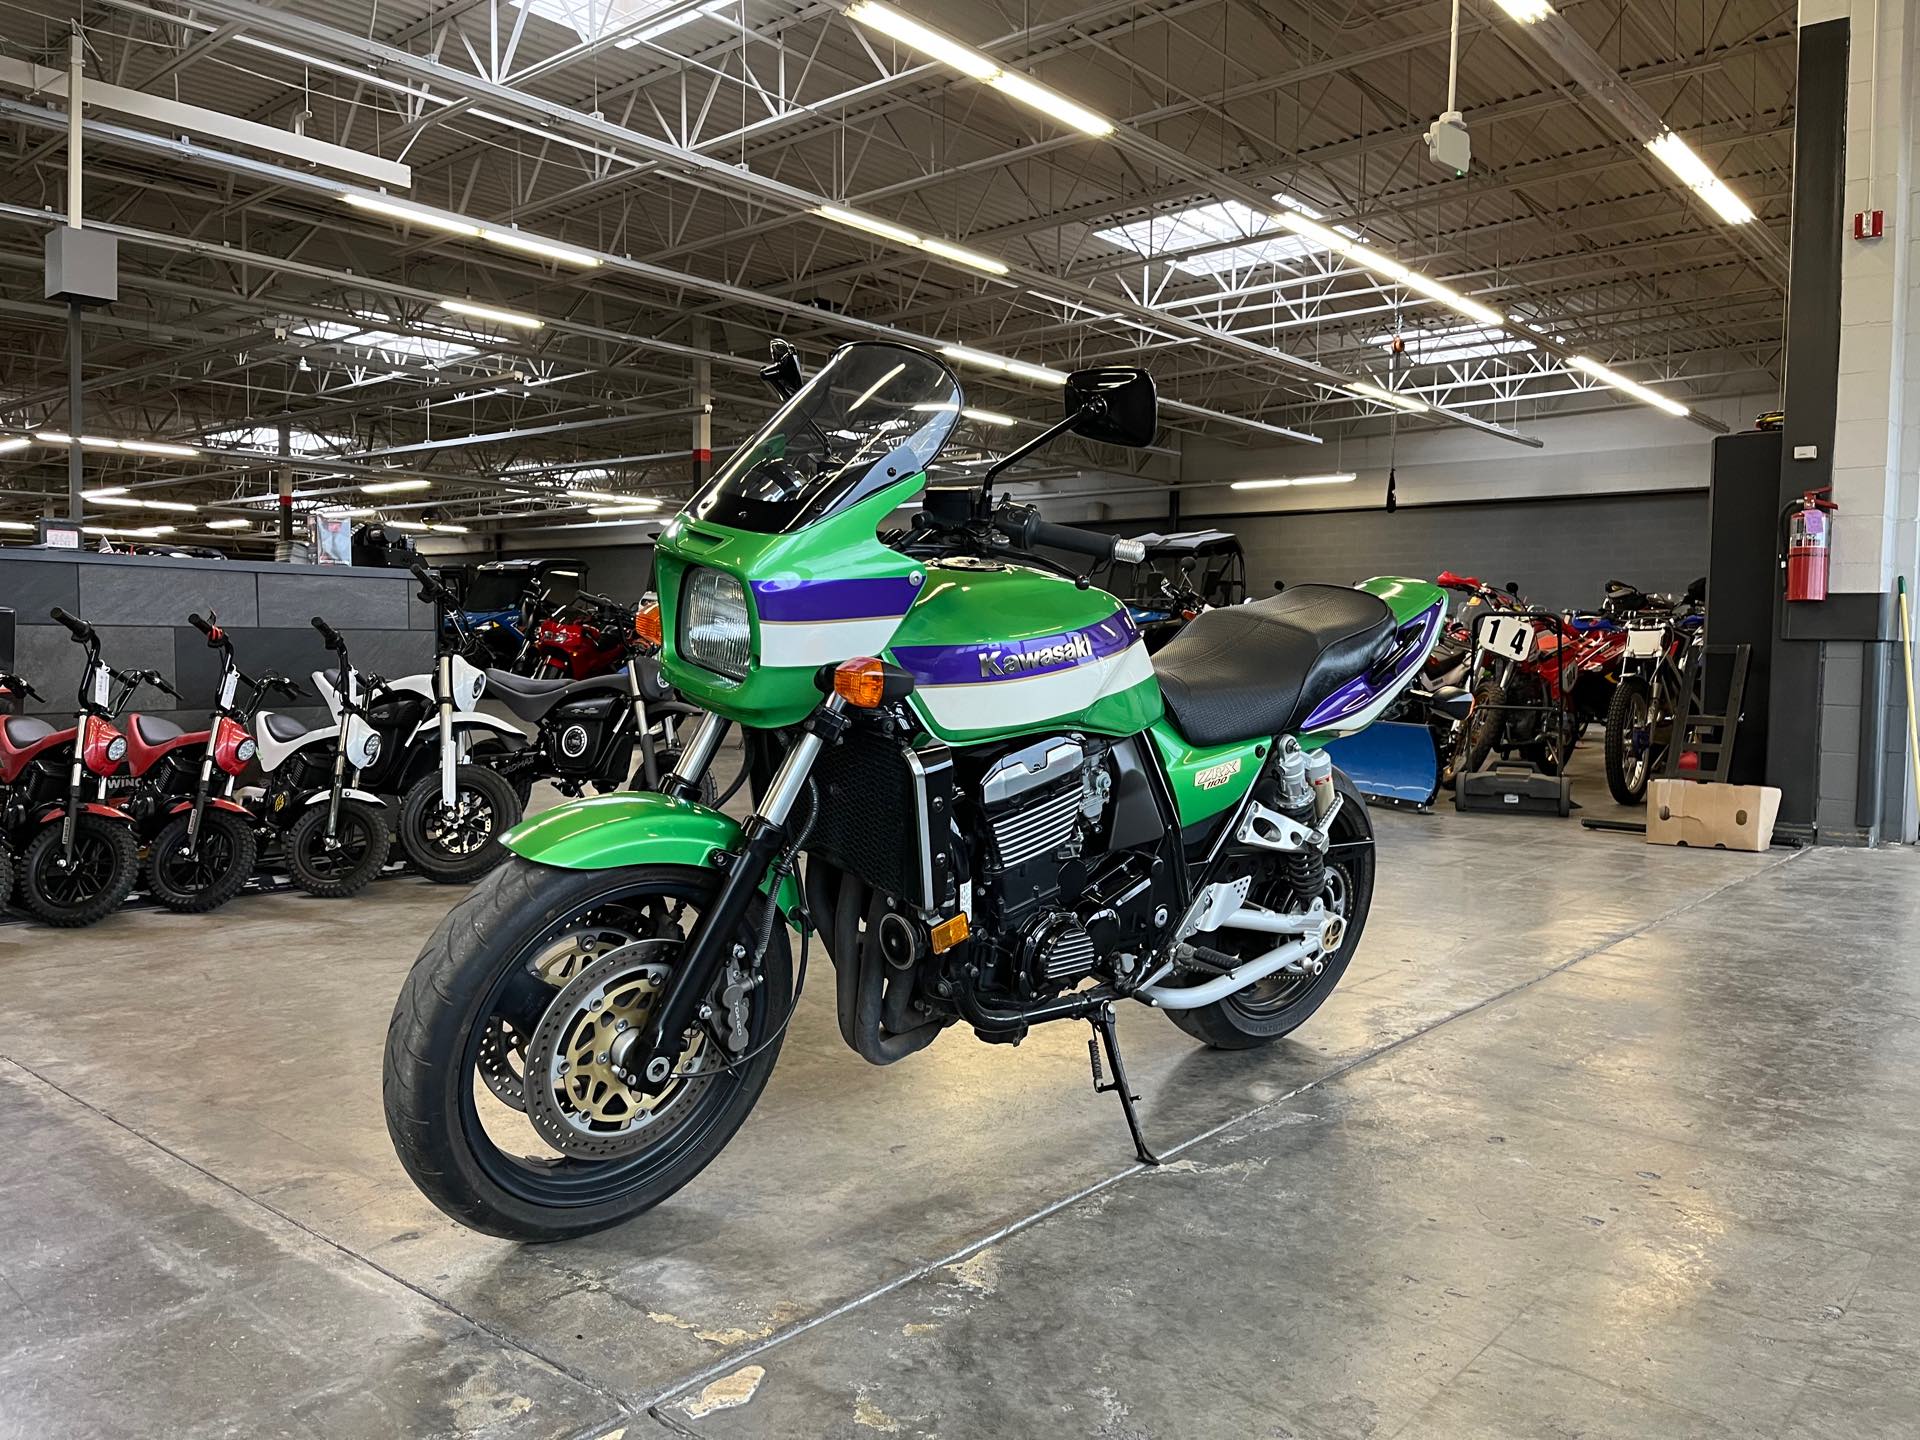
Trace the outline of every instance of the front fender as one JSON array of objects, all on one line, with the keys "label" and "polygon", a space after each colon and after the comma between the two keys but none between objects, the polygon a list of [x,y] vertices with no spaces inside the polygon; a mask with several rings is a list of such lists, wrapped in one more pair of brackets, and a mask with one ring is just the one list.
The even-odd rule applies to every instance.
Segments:
[{"label": "front fender", "polygon": [[[743,842],[740,824],[727,816],[704,806],[652,792],[622,791],[568,802],[523,821],[501,837],[500,844],[510,852],[537,863],[569,869],[608,869],[649,864],[665,864],[709,868],[715,851],[738,854]],[[783,880],[776,902],[782,914],[792,918],[800,904],[799,887],[790,874]]]}]

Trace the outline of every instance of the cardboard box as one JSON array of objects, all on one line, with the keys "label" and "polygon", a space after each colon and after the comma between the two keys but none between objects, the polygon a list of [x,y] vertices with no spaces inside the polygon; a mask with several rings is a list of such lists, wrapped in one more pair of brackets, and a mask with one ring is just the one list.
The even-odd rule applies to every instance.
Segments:
[{"label": "cardboard box", "polygon": [[1649,782],[1647,843],[1761,852],[1769,848],[1781,798],[1778,787],[1724,784],[1661,778]]}]

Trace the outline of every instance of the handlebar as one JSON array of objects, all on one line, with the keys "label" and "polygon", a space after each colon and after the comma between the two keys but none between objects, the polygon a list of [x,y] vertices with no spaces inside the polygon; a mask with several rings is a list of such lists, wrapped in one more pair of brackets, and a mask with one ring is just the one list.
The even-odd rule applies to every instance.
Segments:
[{"label": "handlebar", "polygon": [[31,684],[19,676],[0,672],[0,693],[16,693],[31,699],[40,700],[45,698]]},{"label": "handlebar", "polygon": [[188,615],[189,622],[205,636],[210,647],[224,649],[231,653],[231,643],[224,631],[217,623],[217,615],[210,612],[206,618],[196,613]]},{"label": "handlebar", "polygon": [[69,614],[61,608],[56,606],[49,611],[51,619],[68,629],[75,641],[91,644],[96,642],[97,637],[92,625]]},{"label": "handlebar", "polygon": [[1031,506],[1007,505],[995,516],[993,523],[1019,547],[1026,548],[1042,545],[1083,555],[1101,562],[1114,559],[1135,564],[1145,558],[1146,548],[1142,542],[1043,520]]},{"label": "handlebar", "polygon": [[310,624],[321,636],[327,648],[344,656],[346,652],[346,642],[336,629],[320,616],[312,616]]},{"label": "handlebar", "polygon": [[439,602],[453,608],[456,600],[454,593],[435,569],[417,558],[409,567],[409,571],[421,586],[420,597],[424,602],[432,603]]}]

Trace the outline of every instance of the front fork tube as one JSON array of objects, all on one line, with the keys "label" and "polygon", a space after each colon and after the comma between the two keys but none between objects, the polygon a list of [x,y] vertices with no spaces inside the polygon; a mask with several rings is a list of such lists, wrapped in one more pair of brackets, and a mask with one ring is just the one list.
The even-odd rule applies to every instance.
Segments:
[{"label": "front fork tube", "polygon": [[453,743],[453,664],[451,655],[443,654],[438,659],[438,670],[441,798],[443,807],[451,812],[456,800],[456,770],[458,759]]},{"label": "front fork tube", "polygon": [[[844,700],[830,695],[788,752],[744,830],[741,852],[730,864],[716,900],[701,919],[684,962],[671,972],[665,996],[648,1034],[647,1058],[637,1086],[645,1094],[659,1094],[670,1082],[686,1029],[695,1019],[703,1000],[728,962],[758,962],[736,937],[762,882],[788,842],[786,824],[822,749],[845,729]],[[689,754],[710,734],[705,750],[709,758],[725,728],[710,713],[688,746]],[[688,770],[686,757],[667,783],[697,785],[702,770]],[[777,890],[765,898],[768,905],[777,903]]]},{"label": "front fork tube", "polygon": [[653,743],[643,690],[640,684],[634,659],[630,656],[626,665],[631,701],[631,711],[641,752],[640,773],[644,789],[657,791],[661,786],[656,750]]},{"label": "front fork tube", "polygon": [[676,799],[691,800],[697,796],[700,784],[730,726],[730,722],[717,714],[708,711],[683,748],[675,770],[661,781],[659,788],[662,793]]},{"label": "front fork tube", "polygon": [[62,824],[62,842],[64,863],[72,866],[79,808],[82,802],[83,764],[80,748],[85,742],[84,726],[76,738],[75,757],[72,766],[66,811]]}]

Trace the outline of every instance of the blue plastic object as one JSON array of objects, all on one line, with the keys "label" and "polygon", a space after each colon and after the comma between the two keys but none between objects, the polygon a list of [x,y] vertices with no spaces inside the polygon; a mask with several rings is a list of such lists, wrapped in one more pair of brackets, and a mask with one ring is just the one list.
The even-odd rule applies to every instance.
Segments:
[{"label": "blue plastic object", "polygon": [[1364,797],[1422,806],[1431,805],[1437,792],[1437,757],[1431,734],[1425,724],[1378,722],[1353,735],[1333,741],[1325,747],[1334,764],[1344,771]]}]

